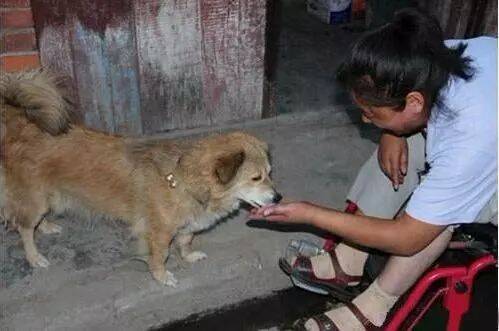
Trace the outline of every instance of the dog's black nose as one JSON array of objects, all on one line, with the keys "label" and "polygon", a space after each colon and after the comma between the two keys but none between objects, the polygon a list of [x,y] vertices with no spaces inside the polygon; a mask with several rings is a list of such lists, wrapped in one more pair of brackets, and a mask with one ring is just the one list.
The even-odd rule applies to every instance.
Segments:
[{"label": "dog's black nose", "polygon": [[282,195],[276,192],[273,198],[273,202],[276,203],[280,202],[282,199],[283,198]]}]

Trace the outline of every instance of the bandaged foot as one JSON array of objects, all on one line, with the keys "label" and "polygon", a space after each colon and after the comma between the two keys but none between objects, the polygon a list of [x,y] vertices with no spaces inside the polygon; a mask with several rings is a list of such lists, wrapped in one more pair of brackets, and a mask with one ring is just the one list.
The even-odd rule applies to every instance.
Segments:
[{"label": "bandaged foot", "polygon": [[[376,280],[365,290],[365,291],[352,301],[352,302],[373,325],[381,327],[385,321],[387,315],[393,306],[397,301],[399,297],[390,295],[380,288]],[[350,310],[347,306],[342,306],[324,313],[325,315],[331,319],[338,328],[339,330],[358,331],[365,331],[365,327],[361,323]],[[305,324],[306,329],[310,331],[319,331],[319,328],[315,320],[309,319]]]}]

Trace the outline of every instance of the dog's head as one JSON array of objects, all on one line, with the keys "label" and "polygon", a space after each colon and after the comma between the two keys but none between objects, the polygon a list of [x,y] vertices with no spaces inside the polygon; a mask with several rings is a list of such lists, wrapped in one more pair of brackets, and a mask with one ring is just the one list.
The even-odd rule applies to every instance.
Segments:
[{"label": "dog's head", "polygon": [[198,200],[209,202],[234,205],[240,201],[244,201],[252,206],[256,207],[279,201],[282,197],[274,188],[270,175],[271,168],[268,156],[268,147],[264,142],[250,135],[238,132],[205,138],[199,141],[188,156],[180,160],[180,166],[183,170],[183,175],[186,180],[198,188]]}]

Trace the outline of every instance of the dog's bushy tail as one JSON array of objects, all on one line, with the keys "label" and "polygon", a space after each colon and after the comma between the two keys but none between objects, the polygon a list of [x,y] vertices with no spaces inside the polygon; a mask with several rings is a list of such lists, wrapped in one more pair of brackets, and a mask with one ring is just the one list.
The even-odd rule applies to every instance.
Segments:
[{"label": "dog's bushy tail", "polygon": [[68,111],[68,104],[60,91],[56,77],[43,70],[34,70],[16,73],[0,72],[0,104],[5,104],[24,109],[25,116],[42,130],[54,135],[60,134],[66,132],[70,126],[70,119]]}]

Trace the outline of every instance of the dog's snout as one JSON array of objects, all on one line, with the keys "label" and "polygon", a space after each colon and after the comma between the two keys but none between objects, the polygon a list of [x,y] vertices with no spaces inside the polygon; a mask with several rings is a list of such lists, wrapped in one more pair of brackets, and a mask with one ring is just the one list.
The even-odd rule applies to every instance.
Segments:
[{"label": "dog's snout", "polygon": [[273,197],[272,201],[274,202],[272,203],[277,203],[281,201],[283,197],[282,196],[282,195],[276,192]]}]

